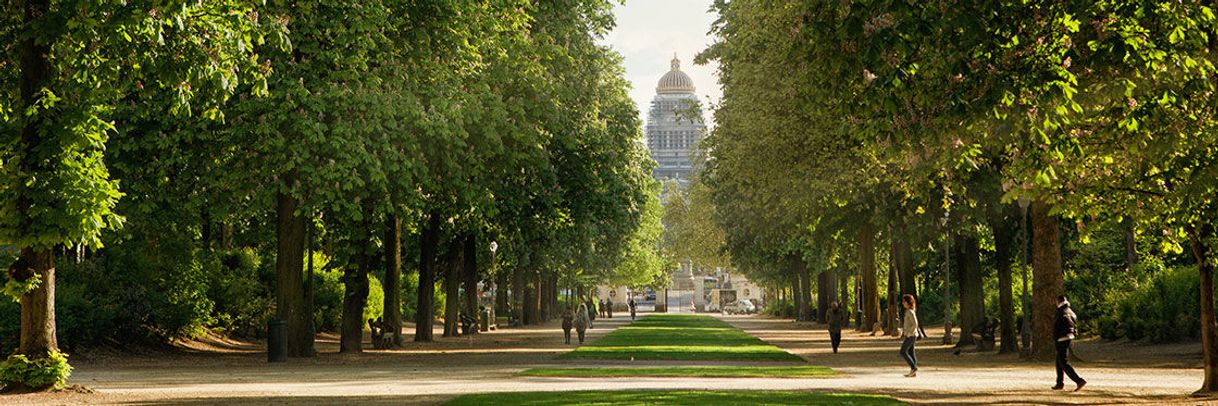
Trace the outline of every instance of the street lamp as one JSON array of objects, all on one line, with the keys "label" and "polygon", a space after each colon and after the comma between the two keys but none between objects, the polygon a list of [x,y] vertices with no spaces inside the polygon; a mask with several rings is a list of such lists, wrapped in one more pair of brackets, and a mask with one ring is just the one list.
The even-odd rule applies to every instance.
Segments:
[{"label": "street lamp", "polygon": [[949,226],[949,221],[950,213],[945,211],[944,215],[941,221],[945,234],[944,273],[945,273],[944,292],[944,322],[945,334],[943,340],[943,345],[950,345],[953,341],[950,291],[950,279],[951,234]]},{"label": "street lamp", "polygon": [[1030,204],[1028,197],[1019,197],[1018,202],[1022,215],[1022,222],[1021,227],[1024,231],[1025,262],[1021,268],[1023,291],[1022,295],[1023,321],[1021,331],[1023,353],[1027,354],[1031,348],[1030,311],[1030,306],[1028,294],[1028,268],[1031,264],[1032,255],[1031,248],[1031,231],[1028,225],[1028,211]]},{"label": "street lamp", "polygon": [[[493,290],[495,295],[494,302],[489,304],[487,313],[488,315],[487,320],[484,320],[483,326],[494,325],[497,321],[497,314],[495,310],[499,295],[502,295],[501,287],[492,278]],[[494,275],[496,270],[496,262],[495,255],[498,248],[498,245],[496,241],[491,241],[489,244],[489,248],[491,255],[490,259],[491,265],[491,275]]]}]

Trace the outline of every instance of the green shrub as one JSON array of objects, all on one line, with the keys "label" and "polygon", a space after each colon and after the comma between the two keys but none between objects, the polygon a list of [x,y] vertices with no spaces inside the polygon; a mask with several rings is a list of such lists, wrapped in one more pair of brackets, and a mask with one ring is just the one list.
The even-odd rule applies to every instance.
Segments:
[{"label": "green shrub", "polygon": [[[343,297],[345,290],[342,280],[344,270],[336,266],[329,269],[322,269],[315,272],[314,303],[314,318],[315,326],[318,331],[338,331],[342,319]],[[383,313],[384,294],[380,280],[375,275],[369,275],[369,292],[363,315],[363,320],[381,317]]]},{"label": "green shrub", "polygon": [[764,314],[777,317],[795,317],[795,305],[790,301],[781,301],[773,300],[765,306],[762,312]]},{"label": "green shrub", "polygon": [[11,356],[0,364],[0,383],[7,385],[22,385],[34,389],[61,388],[65,385],[72,369],[67,360],[67,355],[60,352],[53,352],[46,357],[31,360],[24,355],[19,354]]},{"label": "green shrub", "polygon": [[1119,295],[1114,310],[1099,322],[1101,335],[1106,338],[1125,337],[1132,340],[1145,340],[1156,343],[1172,342],[1199,337],[1200,329],[1198,271],[1195,266],[1168,267],[1156,273],[1146,283],[1126,287],[1128,293]]}]

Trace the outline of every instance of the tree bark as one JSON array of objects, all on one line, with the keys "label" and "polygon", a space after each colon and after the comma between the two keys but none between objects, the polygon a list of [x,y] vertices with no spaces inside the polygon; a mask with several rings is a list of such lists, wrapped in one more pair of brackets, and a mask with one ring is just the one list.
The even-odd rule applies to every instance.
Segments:
[{"label": "tree bark", "polygon": [[[310,357],[315,355],[314,346],[314,338],[311,329],[312,312],[306,305],[303,276],[304,272],[305,231],[306,219],[297,212],[300,208],[300,200],[285,192],[279,192],[277,198],[277,253],[276,257],[277,289],[277,318],[287,322],[287,339],[288,355],[292,357]],[[296,182],[297,174],[294,170],[284,175],[284,185],[289,187]]]},{"label": "tree bark", "polygon": [[[507,272],[495,271],[495,315],[508,315],[508,301],[509,285]],[[492,320],[493,324],[496,321]]]},{"label": "tree bark", "polygon": [[869,223],[864,223],[859,232],[859,261],[861,270],[863,298],[862,304],[864,321],[861,331],[867,332],[872,331],[880,316],[880,306],[878,294],[877,278],[875,262],[875,232],[873,226]]},{"label": "tree bark", "polygon": [[961,332],[957,347],[977,344],[970,331],[982,321],[985,316],[983,283],[980,266],[980,250],[978,238],[962,234],[956,234],[954,246],[957,266],[956,270],[959,287],[960,309],[959,319]]},{"label": "tree bark", "polygon": [[[20,295],[20,333],[18,353],[33,359],[45,358],[50,353],[59,351],[56,333],[55,294],[55,265],[53,249],[49,247],[22,247],[20,257],[9,267],[9,278],[18,281],[26,281],[36,276],[42,281],[33,289]],[[21,111],[37,104],[42,89],[49,85],[50,69],[48,62],[49,46],[39,42],[47,39],[34,35],[26,35],[20,45],[20,83]],[[45,162],[36,159],[45,147],[40,133],[45,122],[40,113],[27,118],[22,128],[20,146],[23,158],[17,161],[17,172],[27,177],[48,172]],[[25,182],[16,182],[17,209],[22,219],[22,233],[33,233],[35,226],[29,212],[34,203]],[[36,20],[46,18],[50,2],[46,0],[26,0],[23,8],[25,25],[32,25]]]},{"label": "tree bark", "polygon": [[1056,307],[1056,298],[1064,293],[1059,222],[1058,217],[1050,215],[1051,207],[1042,201],[1034,201],[1031,206],[1031,212],[1033,232],[1033,296],[1031,325],[1033,335],[1032,356],[1041,359],[1047,359],[1054,356],[1055,350],[1053,335],[1053,329]]},{"label": "tree bark", "polygon": [[806,261],[798,254],[793,254],[795,268],[799,286],[798,299],[799,307],[797,313],[797,320],[802,321],[811,321],[811,281]]},{"label": "tree bark", "polygon": [[343,278],[344,288],[344,294],[340,338],[340,353],[349,354],[357,354],[362,352],[362,342],[364,322],[363,315],[369,292],[369,282],[368,273],[371,262],[368,250],[369,244],[366,238],[369,233],[361,233],[365,237],[353,243],[357,250],[354,266],[350,266],[345,269]]},{"label": "tree bark", "polygon": [[389,215],[386,224],[386,231],[383,243],[385,258],[385,276],[383,286],[384,297],[383,312],[385,327],[390,335],[392,344],[395,348],[401,346],[403,342],[402,328],[401,299],[401,220],[395,215]]},{"label": "tree bark", "polygon": [[895,336],[899,335],[898,326],[899,309],[898,305],[900,294],[898,260],[896,252],[896,243],[898,239],[893,238],[890,248],[890,260],[888,276],[888,287],[887,291],[888,295],[887,306],[887,325],[885,331],[887,335]]},{"label": "tree bark", "polygon": [[56,332],[55,295],[55,265],[53,249],[38,249],[27,247],[22,250],[18,259],[9,268],[10,277],[19,281],[25,281],[37,276],[41,281],[35,288],[21,295],[20,328],[20,336],[18,352],[32,359],[44,358],[51,353],[59,351]]},{"label": "tree bark", "polygon": [[[463,297],[463,312],[468,315],[477,319],[481,317],[478,307],[478,286],[479,279],[477,257],[477,238],[471,233],[467,233],[464,238],[463,269],[462,273],[464,290]],[[478,330],[477,326],[471,329],[470,334],[477,334]]]},{"label": "tree bark", "polygon": [[1013,246],[1015,239],[1015,230],[1011,221],[1007,221],[1003,219],[996,219],[991,222],[990,227],[993,231],[995,242],[995,260],[998,279],[999,299],[1000,337],[1001,345],[998,353],[1018,353],[1018,347],[1014,319],[1012,267]]},{"label": "tree bark", "polygon": [[417,297],[416,326],[414,342],[429,342],[433,340],[434,302],[435,276],[435,262],[439,241],[439,233],[442,219],[438,213],[433,212],[428,215],[427,223],[420,238],[419,280]]},{"label": "tree bark", "polygon": [[899,293],[912,295],[918,299],[918,293],[915,279],[914,268],[914,259],[908,229],[904,221],[902,220],[897,223],[893,237],[895,240],[894,248],[895,262],[898,272],[899,284]]},{"label": "tree bark", "polygon": [[822,270],[817,277],[817,322],[822,323],[827,322],[826,311],[829,307],[831,293],[835,289],[830,280],[830,271],[826,270]]},{"label": "tree bark", "polygon": [[450,241],[443,265],[444,272],[443,286],[445,293],[445,304],[443,337],[455,337],[460,335],[459,329],[460,311],[460,295],[459,291],[460,285],[461,254],[464,246],[462,238],[457,237]]},{"label": "tree bark", "polygon": [[1125,253],[1126,271],[1132,271],[1138,262],[1137,256],[1136,239],[1136,223],[1133,219],[1127,218],[1124,223],[1125,241]]},{"label": "tree bark", "polygon": [[846,324],[848,325],[850,320],[854,317],[850,300],[850,274],[848,270],[842,269],[841,274],[838,278],[839,287],[840,291],[839,296],[839,307],[846,315]]},{"label": "tree bark", "polygon": [[513,275],[511,296],[512,310],[516,323],[523,325],[525,321],[525,310],[526,300],[525,296],[526,284],[524,270],[521,263],[513,264]]},{"label": "tree bark", "polygon": [[1215,312],[1214,281],[1214,261],[1209,243],[1213,236],[1213,229],[1208,225],[1200,227],[1190,227],[1189,232],[1192,251],[1198,265],[1200,281],[1200,315],[1202,339],[1204,374],[1203,386],[1195,393],[1202,396],[1218,392],[1218,323]]}]

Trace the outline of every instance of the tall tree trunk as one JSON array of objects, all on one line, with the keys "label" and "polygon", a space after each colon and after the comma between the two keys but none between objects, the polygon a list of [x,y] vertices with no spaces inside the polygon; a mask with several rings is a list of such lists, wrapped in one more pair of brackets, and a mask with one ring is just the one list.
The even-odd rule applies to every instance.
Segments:
[{"label": "tall tree trunk", "polygon": [[[509,291],[508,272],[496,271],[495,274],[495,312],[496,316],[506,316],[508,313],[508,295]],[[496,321],[492,320],[492,325]]]},{"label": "tall tree trunk", "polygon": [[343,307],[340,334],[340,353],[361,353],[364,322],[363,315],[369,292],[369,282],[368,273],[371,262],[370,258],[368,237],[371,233],[362,233],[362,238],[354,243],[357,250],[355,257],[355,266],[350,266],[345,269],[343,278],[344,288]]},{"label": "tall tree trunk", "polygon": [[18,353],[33,359],[43,358],[53,352],[59,352],[56,333],[55,294],[55,262],[53,249],[37,249],[28,247],[21,250],[20,258],[10,266],[9,273],[14,280],[25,281],[37,276],[41,281],[35,288],[21,295],[20,328],[20,337]]},{"label": "tall tree trunk", "polygon": [[[800,282],[797,273],[793,273],[791,277],[791,283],[790,294],[792,298],[792,304],[794,311],[794,317],[797,321],[799,318],[800,310],[803,306],[801,299],[803,296],[800,292]],[[792,264],[794,267],[794,263],[792,260]]]},{"label": "tall tree trunk", "polygon": [[1204,379],[1202,387],[1195,393],[1199,395],[1206,395],[1218,392],[1218,323],[1215,312],[1214,281],[1214,258],[1209,245],[1213,237],[1213,228],[1207,224],[1198,228],[1190,226],[1189,233],[1192,251],[1199,268],[1200,284],[1200,313],[1204,370]]},{"label": "tall tree trunk", "polygon": [[1053,329],[1056,307],[1056,298],[1064,293],[1059,218],[1050,214],[1051,207],[1042,201],[1034,201],[1031,206],[1031,212],[1033,231],[1033,278],[1032,331],[1033,335],[1032,356],[1036,358],[1047,359],[1055,355],[1055,347]]},{"label": "tall tree trunk", "polygon": [[912,295],[918,299],[918,293],[915,279],[914,268],[914,259],[908,229],[903,218],[897,223],[893,237],[895,240],[894,248],[895,264],[898,271],[899,285],[899,293]]},{"label": "tall tree trunk", "polygon": [[[479,279],[477,257],[477,238],[471,233],[466,233],[464,240],[463,269],[462,276],[464,289],[463,296],[463,312],[471,317],[477,318],[481,317],[478,307],[478,285]],[[469,333],[473,334],[477,334],[478,330],[477,326],[474,326]]]},{"label": "tall tree trunk", "polygon": [[862,331],[866,332],[872,331],[874,326],[879,320],[880,310],[875,259],[875,232],[873,226],[869,223],[864,223],[860,229],[859,236],[859,259],[862,276],[862,282],[863,300],[862,304],[864,320]]},{"label": "tall tree trunk", "polygon": [[526,293],[526,288],[525,273],[522,264],[513,264],[513,276],[511,294],[512,310],[516,323],[523,325],[525,321]]},{"label": "tall tree trunk", "polygon": [[826,311],[829,307],[830,299],[830,294],[834,289],[834,287],[829,280],[830,271],[826,270],[822,270],[817,276],[817,322],[822,323],[827,322]]},{"label": "tall tree trunk", "polygon": [[1132,218],[1126,218],[1124,223],[1125,245],[1125,253],[1126,271],[1132,271],[1138,262],[1137,256],[1136,239],[1136,230],[1137,224]]},{"label": "tall tree trunk", "polygon": [[849,324],[849,322],[854,316],[851,305],[850,298],[850,274],[848,270],[844,268],[838,271],[842,274],[838,278],[839,287],[840,291],[839,296],[839,308],[847,315],[846,324]]},{"label": "tall tree trunk", "polygon": [[534,273],[534,283],[533,283],[531,307],[533,314],[533,320],[535,324],[540,324],[544,322],[542,313],[541,312],[541,308],[543,292],[542,272],[539,270]]},{"label": "tall tree trunk", "polygon": [[[314,339],[311,329],[312,311],[306,307],[305,292],[303,285],[305,236],[306,219],[297,212],[300,208],[300,203],[297,198],[285,192],[279,192],[277,198],[277,249],[276,262],[277,284],[277,318],[287,322],[287,339],[288,355],[294,357],[310,357],[315,355],[313,343]],[[297,173],[294,169],[284,176],[285,187],[296,183]]]},{"label": "tall tree trunk", "polygon": [[[8,268],[10,278],[17,281],[25,281],[35,277],[42,279],[37,287],[21,295],[19,354],[25,355],[32,359],[44,358],[50,353],[59,351],[56,334],[55,301],[55,262],[52,247],[22,247],[18,260]],[[42,89],[49,85],[50,71],[47,56],[50,51],[46,39],[36,35],[26,35],[20,45],[20,87],[21,105],[26,108],[36,105]],[[40,134],[44,123],[41,113],[27,118],[22,129],[20,147],[23,158],[17,161],[17,172],[25,176],[46,173],[45,162],[37,159],[45,147]],[[33,233],[35,226],[30,215],[34,202],[25,182],[17,182],[16,190],[18,214],[21,218],[22,233]],[[49,0],[27,0],[24,4],[24,23],[32,25],[39,19],[45,19],[49,10]]]},{"label": "tall tree trunk", "polygon": [[459,329],[460,313],[460,295],[459,291],[460,285],[461,254],[464,246],[462,238],[456,237],[450,242],[446,252],[443,266],[445,270],[443,284],[445,295],[444,330],[443,337],[455,337],[460,335]]},{"label": "tall tree trunk", "polygon": [[811,280],[807,263],[802,256],[798,254],[794,254],[794,258],[798,283],[800,287],[798,300],[799,306],[797,316],[797,320],[802,321],[811,321]]},{"label": "tall tree trunk", "polygon": [[898,326],[899,309],[898,304],[900,295],[898,259],[894,253],[896,252],[896,239],[895,237],[890,245],[890,261],[888,273],[888,287],[887,292],[888,296],[887,305],[887,326],[885,332],[888,335],[895,336],[899,335]]},{"label": "tall tree trunk", "polygon": [[543,323],[549,321],[552,313],[552,303],[551,294],[552,278],[548,271],[541,272],[539,282],[541,295],[539,295],[540,305],[540,319]]},{"label": "tall tree trunk", "polygon": [[1012,268],[1013,245],[1015,240],[1015,229],[1012,222],[1000,218],[991,221],[990,226],[993,232],[995,241],[995,257],[999,294],[999,314],[1001,330],[1000,338],[1001,342],[1000,353],[1017,353],[1018,349],[1014,318]]},{"label": "tall tree trunk", "polygon": [[383,243],[385,259],[385,275],[383,285],[384,298],[383,313],[385,327],[390,335],[393,347],[399,347],[403,342],[402,330],[401,297],[401,220],[395,215],[389,215],[386,224],[386,231]]},{"label": "tall tree trunk", "polygon": [[525,325],[533,325],[538,324],[538,292],[536,288],[536,283],[539,278],[535,276],[534,272],[525,272],[523,284],[523,304],[524,316],[523,321]]},{"label": "tall tree trunk", "polygon": [[977,344],[969,332],[982,321],[985,316],[983,283],[980,266],[980,253],[979,242],[976,237],[963,234],[956,234],[954,245],[957,265],[956,269],[959,287],[960,307],[960,325],[961,333],[956,347]]},{"label": "tall tree trunk", "polygon": [[420,238],[419,282],[418,286],[415,336],[414,341],[419,342],[429,342],[433,340],[434,303],[435,275],[435,263],[439,242],[439,234],[442,219],[438,213],[433,212],[428,215],[427,223]]}]

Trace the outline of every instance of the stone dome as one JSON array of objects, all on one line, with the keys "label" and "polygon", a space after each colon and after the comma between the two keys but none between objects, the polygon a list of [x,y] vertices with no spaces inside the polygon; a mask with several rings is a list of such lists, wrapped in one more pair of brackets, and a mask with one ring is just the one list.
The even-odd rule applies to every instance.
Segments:
[{"label": "stone dome", "polygon": [[664,75],[660,80],[656,89],[658,93],[663,94],[682,93],[691,94],[695,92],[695,87],[690,77],[680,70],[680,60],[674,57],[671,63],[671,70]]}]

